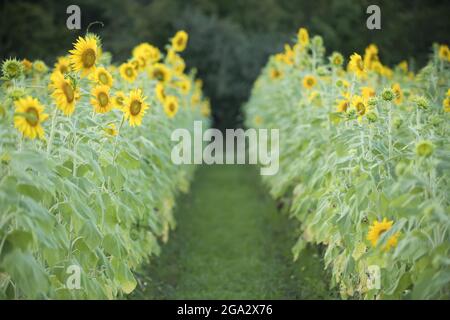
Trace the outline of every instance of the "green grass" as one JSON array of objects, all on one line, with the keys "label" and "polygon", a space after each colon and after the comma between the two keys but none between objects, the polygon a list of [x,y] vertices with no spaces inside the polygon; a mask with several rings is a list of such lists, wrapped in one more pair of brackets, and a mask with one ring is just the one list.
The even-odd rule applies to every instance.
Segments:
[{"label": "green grass", "polygon": [[150,299],[298,299],[331,298],[328,287],[328,278],[316,248],[308,247],[296,263],[292,261],[291,249],[296,240],[291,237],[294,223],[278,211],[275,203],[261,184],[257,169],[249,166],[223,166],[201,166],[197,172],[190,193],[179,198],[175,215],[178,227],[172,234],[168,244],[163,246],[161,257],[153,257],[151,265],[144,267],[141,282],[147,284],[138,289],[131,298]]}]

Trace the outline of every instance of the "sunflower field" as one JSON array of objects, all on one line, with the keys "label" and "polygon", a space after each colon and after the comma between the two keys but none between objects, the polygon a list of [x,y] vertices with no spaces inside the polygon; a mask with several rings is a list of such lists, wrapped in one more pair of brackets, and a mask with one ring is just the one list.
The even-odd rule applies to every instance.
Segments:
[{"label": "sunflower field", "polygon": [[[13,59],[3,61],[0,94],[0,250],[0,298],[78,298],[116,298],[132,292],[138,283],[132,273],[152,255],[159,253],[159,241],[167,241],[169,230],[175,226],[172,210],[177,192],[187,192],[194,166],[175,166],[170,159],[170,134],[174,128],[186,128],[192,131],[192,122],[199,119],[209,126],[209,101],[202,95],[202,81],[195,78],[195,72],[185,74],[185,63],[180,54],[186,47],[188,39],[187,32],[179,31],[166,47],[166,54],[148,43],[141,43],[133,49],[130,59],[120,64],[114,63],[97,35],[89,33],[79,38],[67,55],[57,59],[54,67],[48,67],[44,62]],[[67,285],[68,278],[73,272],[73,266],[80,266],[82,290],[71,290]]]},{"label": "sunflower field", "polygon": [[285,51],[272,56],[254,85],[250,99],[245,106],[246,126],[256,128],[276,128],[280,130],[280,172],[276,175],[263,177],[274,198],[288,205],[291,217],[300,221],[301,226],[297,231],[298,240],[292,250],[295,260],[309,242],[323,245],[325,266],[331,273],[333,286],[337,288],[342,298],[361,299],[450,298],[450,198],[450,145],[448,137],[450,133],[450,52],[448,46],[436,44],[432,48],[428,65],[414,73],[405,60],[392,68],[382,64],[376,44],[369,45],[364,53],[351,55],[348,62],[336,51],[327,57],[321,36],[310,37],[307,30],[301,27],[294,45],[285,45]]}]

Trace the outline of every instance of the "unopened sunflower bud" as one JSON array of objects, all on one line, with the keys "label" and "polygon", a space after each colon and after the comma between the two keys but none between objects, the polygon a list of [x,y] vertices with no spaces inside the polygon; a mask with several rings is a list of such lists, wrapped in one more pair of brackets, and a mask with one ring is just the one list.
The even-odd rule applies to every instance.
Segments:
[{"label": "unopened sunflower bud", "polygon": [[424,109],[428,109],[430,105],[428,100],[425,97],[421,96],[417,96],[413,98],[413,100],[419,108]]},{"label": "unopened sunflower bud", "polygon": [[23,64],[19,61],[16,59],[8,59],[2,62],[2,72],[3,78],[7,79],[8,80],[16,79],[22,76],[24,71]]},{"label": "unopened sunflower bud", "polygon": [[402,126],[403,122],[404,121],[400,118],[395,118],[393,122],[394,127],[397,129],[398,129]]},{"label": "unopened sunflower bud", "polygon": [[422,140],[424,141],[419,141],[416,145],[416,154],[419,156],[424,157],[428,157],[433,153],[434,147],[433,143],[432,142],[427,140]]},{"label": "unopened sunflower bud", "polygon": [[395,95],[394,91],[388,88],[387,88],[383,90],[382,95],[383,100],[388,101],[390,101],[394,100],[396,96]]},{"label": "unopened sunflower bud", "polygon": [[372,123],[377,121],[378,119],[378,115],[374,112],[372,111],[368,113],[367,112],[366,116],[370,123],[371,121]]}]

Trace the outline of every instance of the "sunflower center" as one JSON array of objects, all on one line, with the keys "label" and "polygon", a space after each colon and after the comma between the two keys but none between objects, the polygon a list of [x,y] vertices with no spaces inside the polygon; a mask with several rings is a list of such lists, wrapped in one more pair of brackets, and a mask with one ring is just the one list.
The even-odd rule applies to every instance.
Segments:
[{"label": "sunflower center", "polygon": [[64,83],[62,87],[62,90],[65,96],[68,103],[71,103],[74,99],[74,91],[72,87],[69,83],[65,82]]},{"label": "sunflower center", "polygon": [[26,111],[26,120],[29,125],[33,127],[35,127],[39,122],[39,114],[35,107],[29,107]]},{"label": "sunflower center", "polygon": [[142,106],[141,102],[136,100],[134,100],[130,105],[130,111],[131,115],[135,116],[139,114],[141,110]]},{"label": "sunflower center", "polygon": [[308,78],[307,81],[307,85],[309,86],[313,86],[314,84],[314,80],[312,78]]},{"label": "sunflower center", "polygon": [[154,72],[154,78],[155,78],[160,81],[163,81],[164,79],[164,74],[160,69],[156,69]]},{"label": "sunflower center", "polygon": [[59,69],[62,74],[68,73],[69,70],[67,66],[65,65],[61,65]]},{"label": "sunflower center", "polygon": [[170,103],[169,106],[169,110],[172,112],[176,111],[175,110],[175,105],[172,103]]},{"label": "sunflower center", "polygon": [[94,50],[90,48],[86,50],[85,50],[82,55],[82,59],[83,67],[88,68],[92,67],[95,63],[96,59],[96,54]]},{"label": "sunflower center", "polygon": [[128,77],[132,77],[134,72],[133,73],[133,69],[129,67],[127,67],[125,71],[125,72]]},{"label": "sunflower center", "polygon": [[100,73],[99,76],[99,80],[102,84],[107,85],[109,81],[107,80],[109,80],[107,75],[104,73]]},{"label": "sunflower center", "polygon": [[119,97],[121,96],[117,97],[116,98],[117,105],[118,104],[122,106],[124,101],[123,97]]},{"label": "sunflower center", "polygon": [[107,106],[109,102],[109,98],[107,94],[103,92],[100,92],[97,97],[99,102],[100,106],[104,108],[105,107]]},{"label": "sunflower center", "polygon": [[364,115],[365,111],[365,105],[363,103],[359,102],[358,104],[357,102],[356,108],[359,115]]}]

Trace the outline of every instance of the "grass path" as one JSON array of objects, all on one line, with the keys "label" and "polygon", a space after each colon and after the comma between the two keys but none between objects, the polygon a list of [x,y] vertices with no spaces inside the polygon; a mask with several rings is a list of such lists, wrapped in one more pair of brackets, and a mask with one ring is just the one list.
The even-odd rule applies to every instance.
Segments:
[{"label": "grass path", "polygon": [[198,169],[190,193],[179,198],[175,216],[177,220],[177,229],[172,232],[168,244],[163,246],[161,256],[153,259],[152,265],[145,267],[146,287],[139,289],[132,298],[157,299],[292,299],[329,298],[327,278],[316,248],[308,248],[296,263],[292,262],[291,248],[296,240],[290,237],[293,226],[291,221],[277,211],[275,202],[271,199],[261,184],[256,168],[247,166],[224,166],[203,166]]}]

